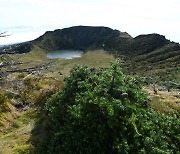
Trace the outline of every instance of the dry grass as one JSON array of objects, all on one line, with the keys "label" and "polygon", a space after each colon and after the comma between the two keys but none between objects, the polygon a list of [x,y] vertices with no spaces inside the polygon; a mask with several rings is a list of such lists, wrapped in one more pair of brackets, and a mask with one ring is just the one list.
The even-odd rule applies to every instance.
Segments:
[{"label": "dry grass", "polygon": [[156,93],[155,95],[152,87],[144,87],[144,89],[149,95],[152,100],[152,103],[151,104],[154,109],[160,111],[167,112],[177,110],[175,111],[180,111],[180,95],[178,95],[178,91],[176,90],[172,90],[171,92],[165,91],[158,91],[157,95]]},{"label": "dry grass", "polygon": [[0,140],[0,154],[10,154],[25,153],[29,153],[29,150],[32,145],[29,142],[29,141],[31,134],[31,130],[32,130],[34,126],[35,120],[36,111],[33,109],[31,109],[31,110],[19,113],[18,117],[10,127],[2,132],[1,131]]},{"label": "dry grass", "polygon": [[66,76],[68,75],[70,70],[77,64],[84,65],[86,65],[90,67],[108,67],[110,66],[110,62],[115,60],[115,58],[111,55],[107,54],[105,51],[101,50],[97,50],[93,51],[89,51],[82,56],[82,57],[71,59],[57,59],[57,60],[54,64],[54,66],[57,68],[54,70],[59,70]]}]

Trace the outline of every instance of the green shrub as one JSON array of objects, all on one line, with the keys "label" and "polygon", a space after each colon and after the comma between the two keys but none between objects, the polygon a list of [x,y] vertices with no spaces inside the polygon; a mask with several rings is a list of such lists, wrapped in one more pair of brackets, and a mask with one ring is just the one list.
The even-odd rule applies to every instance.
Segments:
[{"label": "green shrub", "polygon": [[8,99],[6,93],[5,92],[1,92],[0,95],[0,105],[5,103],[7,100]]},{"label": "green shrub", "polygon": [[10,101],[7,96],[5,92],[1,92],[0,95],[0,117],[2,113],[5,112],[9,111],[8,102]]},{"label": "green shrub", "polygon": [[72,69],[70,73],[70,77],[66,78],[64,87],[62,90],[51,97],[46,104],[46,109],[48,116],[48,124],[49,138],[45,148],[47,153],[107,153],[171,153],[179,151],[179,124],[180,126],[179,114],[165,115],[156,112],[151,109],[146,95],[141,88],[138,80],[129,76],[124,75],[121,70],[120,63],[121,62],[117,61],[112,64],[110,69],[101,69],[89,68],[85,66],[77,66]]}]

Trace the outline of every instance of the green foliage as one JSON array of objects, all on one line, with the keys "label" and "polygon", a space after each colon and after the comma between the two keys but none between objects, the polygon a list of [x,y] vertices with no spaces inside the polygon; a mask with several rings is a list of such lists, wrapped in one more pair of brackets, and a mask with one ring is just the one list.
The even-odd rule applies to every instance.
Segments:
[{"label": "green foliage", "polygon": [[180,139],[179,124],[180,126],[179,114],[165,115],[155,112],[150,108],[146,94],[142,90],[138,80],[122,73],[119,60],[112,64],[110,69],[101,69],[89,68],[85,66],[77,66],[72,69],[70,73],[70,77],[66,78],[65,82],[65,86],[62,90],[51,97],[46,104],[46,109],[48,116],[48,128],[49,134],[44,153],[70,153],[171,153],[179,151],[178,147]]},{"label": "green foliage", "polygon": [[7,105],[10,100],[8,98],[5,92],[1,92],[0,95],[0,117],[2,113],[5,112],[9,111],[8,105]]},{"label": "green foliage", "polygon": [[7,100],[8,99],[5,92],[1,93],[0,94],[0,104],[4,104]]},{"label": "green foliage", "polygon": [[14,151],[15,153],[22,154],[29,154],[30,153],[29,148],[30,148],[28,144],[26,145],[15,146]]}]

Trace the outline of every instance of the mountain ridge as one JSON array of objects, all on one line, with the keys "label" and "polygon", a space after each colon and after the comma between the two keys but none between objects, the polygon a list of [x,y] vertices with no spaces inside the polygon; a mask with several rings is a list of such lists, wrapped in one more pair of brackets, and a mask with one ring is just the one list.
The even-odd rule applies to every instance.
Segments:
[{"label": "mountain ridge", "polygon": [[[127,32],[122,32],[118,30],[109,28],[109,27],[100,26],[96,27],[88,26],[74,26],[72,27],[60,29],[57,29],[53,31],[47,31],[42,35],[36,39],[34,40],[16,44],[16,45],[5,46],[4,48],[8,50],[8,46],[9,48],[10,46],[9,51],[13,50],[15,51],[11,53],[22,52],[29,52],[30,48],[28,46],[28,50],[24,50],[19,47],[26,45],[37,45],[46,50],[51,50],[54,48],[60,49],[61,48],[87,48],[93,44],[94,44],[96,48],[102,48],[102,43],[106,45],[105,43],[107,43],[107,48],[111,49],[115,49],[122,50],[122,49],[129,50],[130,46],[134,46],[133,47],[136,51],[138,46],[146,48],[147,47],[143,44],[147,45],[147,44],[151,45],[156,43],[156,48],[171,42],[165,38],[165,36],[158,34],[154,33],[145,35],[145,34],[134,37],[130,36]],[[88,39],[89,42],[84,42],[83,43],[84,39]],[[73,38],[75,41],[75,45],[72,44]],[[45,45],[46,42],[49,46]],[[18,46],[17,50],[14,49]],[[77,44],[81,42],[81,45]],[[109,44],[114,44],[112,45]]]},{"label": "mountain ridge", "polygon": [[60,29],[59,29],[52,31],[47,32],[43,35],[33,41],[33,43],[38,44],[40,47],[45,49],[46,50],[70,49],[75,49],[102,48],[103,43],[104,44],[111,39],[113,39],[117,37],[124,38],[132,38],[128,33],[124,33],[117,30],[114,30],[110,28],[106,27],[99,27],[81,26],[77,26],[68,28]]},{"label": "mountain ridge", "polygon": [[46,51],[49,52],[49,51],[65,49],[83,50],[104,49],[109,53],[118,56],[125,55],[123,56],[131,57],[137,61],[146,61],[158,63],[164,61],[165,64],[170,57],[171,59],[170,61],[176,62],[179,66],[179,62],[178,58],[180,54],[180,44],[171,41],[166,39],[165,36],[155,33],[144,35],[140,35],[134,38],[126,32],[122,32],[118,30],[107,27],[101,26],[97,27],[87,26],[76,26],[62,29],[57,29],[53,31],[48,31],[36,39],[32,41],[26,42],[19,44],[7,46],[0,49],[0,54],[7,53],[24,53],[28,52],[32,50],[33,46],[37,46]]}]

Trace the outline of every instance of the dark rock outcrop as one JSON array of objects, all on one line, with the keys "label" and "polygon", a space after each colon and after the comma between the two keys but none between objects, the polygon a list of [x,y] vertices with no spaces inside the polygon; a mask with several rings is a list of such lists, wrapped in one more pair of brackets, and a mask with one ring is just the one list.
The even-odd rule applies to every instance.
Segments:
[{"label": "dark rock outcrop", "polygon": [[169,43],[171,42],[165,38],[166,37],[158,34],[149,34],[147,35],[140,35],[134,38],[132,42],[129,45],[130,50],[132,51],[132,50],[139,54],[142,54],[150,52],[158,48],[160,48]]},{"label": "dark rock outcrop", "polygon": [[0,48],[0,54],[12,54],[17,53],[22,54],[20,53],[25,53],[29,52],[32,48],[32,43],[30,42],[24,42],[26,43],[21,43],[17,44],[4,46]]}]

